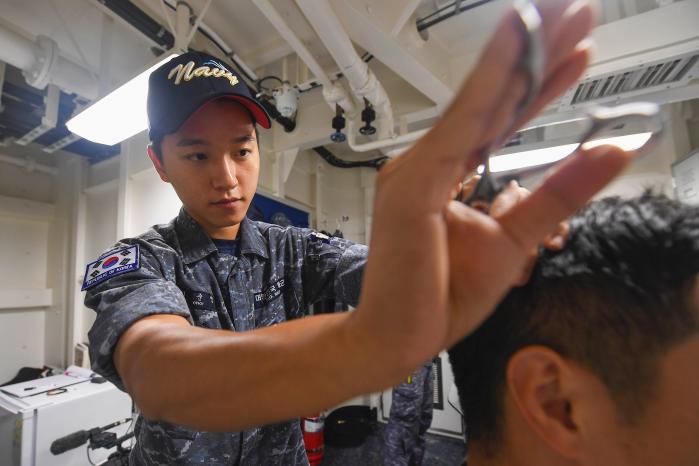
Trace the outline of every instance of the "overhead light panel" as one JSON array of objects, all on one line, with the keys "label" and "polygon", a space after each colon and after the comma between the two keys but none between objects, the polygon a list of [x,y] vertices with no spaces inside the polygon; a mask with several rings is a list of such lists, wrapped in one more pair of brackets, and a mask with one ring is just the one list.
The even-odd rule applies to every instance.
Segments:
[{"label": "overhead light panel", "polygon": [[93,104],[69,120],[65,125],[69,130],[83,138],[93,142],[108,145],[115,145],[148,128],[146,107],[148,80],[150,73],[179,54],[172,53],[163,59]]},{"label": "overhead light panel", "polygon": [[[557,162],[571,155],[578,148],[579,143],[567,144],[544,148],[493,156],[490,159],[490,169],[492,173],[516,170],[537,166],[549,164]],[[629,135],[603,138],[590,141],[584,144],[584,148],[587,149],[603,145],[614,145],[626,151],[631,151],[636,150],[643,146],[651,137],[652,132],[643,132]]]},{"label": "overhead light panel", "polygon": [[570,155],[578,147],[577,143],[568,144],[507,154],[490,157],[490,172],[502,172],[520,169],[557,162]]},{"label": "overhead light panel", "polygon": [[592,140],[584,144],[584,149],[588,150],[591,148],[603,145],[613,145],[618,147],[625,151],[632,151],[640,149],[650,138],[652,134],[651,132],[645,132],[643,133],[639,133],[622,136]]}]

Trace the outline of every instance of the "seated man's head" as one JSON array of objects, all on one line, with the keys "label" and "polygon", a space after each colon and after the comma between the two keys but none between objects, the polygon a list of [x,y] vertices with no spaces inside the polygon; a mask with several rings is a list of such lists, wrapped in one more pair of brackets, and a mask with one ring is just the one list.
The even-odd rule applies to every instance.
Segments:
[{"label": "seated man's head", "polygon": [[474,333],[449,350],[465,418],[472,464],[547,465],[570,464],[607,465],[699,465],[699,285],[699,210],[662,197],[648,194],[632,200],[609,198],[593,203],[571,219],[567,244],[561,251],[543,251],[528,285],[512,290],[493,315]]}]

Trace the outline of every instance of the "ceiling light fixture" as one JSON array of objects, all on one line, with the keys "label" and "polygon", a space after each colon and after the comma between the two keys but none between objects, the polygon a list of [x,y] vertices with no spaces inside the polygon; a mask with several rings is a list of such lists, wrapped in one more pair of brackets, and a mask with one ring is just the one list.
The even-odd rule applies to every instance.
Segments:
[{"label": "ceiling light fixture", "polygon": [[[578,147],[579,143],[573,143],[556,146],[493,156],[490,159],[490,169],[492,173],[516,170],[558,162],[572,154]],[[602,145],[614,145],[626,151],[631,151],[639,149],[648,141],[651,136],[651,132],[646,132],[622,136],[618,136],[598,139],[587,142],[584,147],[586,150]]]},{"label": "ceiling light fixture", "polygon": [[68,121],[65,126],[72,132],[83,138],[100,144],[111,145],[119,143],[148,128],[146,107],[148,79],[152,71],[179,54],[170,52],[166,57],[96,102]]}]

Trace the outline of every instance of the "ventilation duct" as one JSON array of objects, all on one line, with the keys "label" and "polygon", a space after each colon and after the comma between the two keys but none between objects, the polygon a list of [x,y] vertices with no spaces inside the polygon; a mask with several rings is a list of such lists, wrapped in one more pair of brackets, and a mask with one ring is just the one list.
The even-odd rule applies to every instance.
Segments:
[{"label": "ventilation duct", "polygon": [[534,125],[550,123],[580,115],[578,111],[591,104],[613,105],[642,100],[661,104],[665,104],[692,99],[699,97],[699,31],[696,21],[699,16],[699,1],[678,1],[652,10],[599,26],[593,32],[593,38],[596,45],[592,62],[582,80],[571,88],[549,108],[555,112],[548,112],[535,120]]},{"label": "ventilation duct", "polygon": [[609,73],[588,78],[582,81],[575,87],[573,92],[568,93],[569,100],[562,99],[561,104],[573,106],[589,102],[602,103],[608,100],[639,95],[649,92],[685,86],[693,79],[699,76],[699,50],[678,56],[667,58]]}]

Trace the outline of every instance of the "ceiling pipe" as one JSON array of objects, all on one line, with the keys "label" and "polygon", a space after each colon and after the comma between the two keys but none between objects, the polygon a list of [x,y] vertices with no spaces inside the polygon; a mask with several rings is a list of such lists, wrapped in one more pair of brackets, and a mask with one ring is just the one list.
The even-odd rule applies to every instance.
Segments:
[{"label": "ceiling pipe", "polygon": [[342,25],[327,0],[297,0],[298,5],[338,65],[341,71],[348,80],[353,91],[360,100],[366,98],[372,105],[376,112],[379,129],[378,134],[380,139],[393,136],[393,117],[391,103],[385,90],[377,78],[357,53]]},{"label": "ceiling pipe", "polygon": [[0,27],[0,43],[2,46],[0,50],[2,60],[22,70],[31,68],[36,61],[34,50],[36,46],[32,41],[3,27]]},{"label": "ceiling pipe", "polygon": [[[164,26],[147,14],[133,3],[120,0],[91,0],[89,1],[106,14],[126,25],[140,34],[153,44],[164,50],[173,49],[175,41],[174,35],[176,27],[165,8],[169,8],[177,14],[178,2],[171,0],[157,0],[162,8],[162,14],[169,27]],[[195,27],[190,28],[189,36],[184,39],[188,45],[193,38],[196,31],[200,32],[227,56],[243,73],[248,80],[254,83],[258,78],[252,69],[210,28],[203,21],[203,17],[211,2],[207,0],[206,4],[197,17]],[[184,9],[188,7],[183,4]]]},{"label": "ceiling pipe", "polygon": [[95,99],[98,94],[98,84],[91,71],[71,61],[61,57],[56,42],[45,36],[39,36],[35,42],[5,27],[0,26],[0,60],[22,70],[27,83],[36,88],[43,89],[50,83],[55,85],[68,93],[78,94],[88,99]]},{"label": "ceiling pipe", "polygon": [[[198,29],[206,36],[230,58],[251,80],[256,81],[258,78],[257,74],[247,65],[241,57],[234,53],[232,49],[213,30],[202,21],[199,21]],[[180,0],[162,0],[168,7],[176,11],[179,3],[185,3]]]},{"label": "ceiling pipe", "polygon": [[[151,17],[131,2],[125,2],[122,0],[89,0],[91,4],[108,16],[114,19],[128,28],[143,35],[151,45],[156,46],[163,50],[168,50],[172,48],[174,44],[174,25],[167,14],[164,15],[168,24],[172,25],[169,30]],[[162,2],[158,2],[162,7],[165,11],[165,7]]]},{"label": "ceiling pipe", "polygon": [[193,13],[191,8],[186,2],[179,2],[177,3],[174,28],[174,49],[183,52],[187,50],[188,45],[187,38],[189,35],[190,30],[189,20]]},{"label": "ceiling pipe", "polygon": [[423,129],[400,135],[394,135],[384,139],[360,144],[356,142],[356,137],[357,129],[354,121],[350,121],[348,125],[348,133],[347,141],[350,148],[356,152],[363,152],[391,147],[411,143],[419,139],[427,133],[431,128]]},{"label": "ceiling pipe", "polygon": [[334,113],[336,104],[341,106],[348,118],[354,118],[356,114],[356,106],[352,98],[339,83],[333,84],[328,76],[323,69],[303,43],[290,28],[272,5],[269,0],[253,0],[254,3],[270,22],[306,65],[313,74],[315,78],[323,87],[323,94],[324,98],[331,108]]},{"label": "ceiling pipe", "polygon": [[192,27],[186,39],[187,46],[190,44],[195,34],[199,28],[212,2],[212,0],[208,0],[204,6],[201,10]]}]

